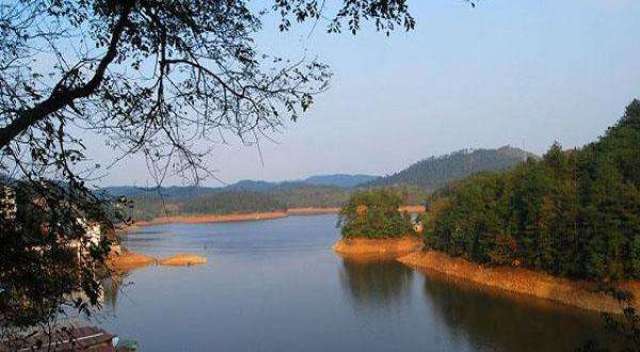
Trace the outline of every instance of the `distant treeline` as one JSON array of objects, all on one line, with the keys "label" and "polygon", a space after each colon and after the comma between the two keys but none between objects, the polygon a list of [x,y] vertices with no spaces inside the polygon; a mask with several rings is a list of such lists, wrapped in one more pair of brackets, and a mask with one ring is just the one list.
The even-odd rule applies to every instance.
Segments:
[{"label": "distant treeline", "polygon": [[305,185],[306,186],[286,187],[277,189],[262,191],[234,190],[205,191],[202,196],[186,197],[173,195],[167,196],[157,192],[148,192],[130,197],[133,205],[131,216],[137,220],[147,220],[161,216],[208,214],[222,214],[281,211],[291,208],[316,207],[339,207],[348,199],[350,191],[338,187]]},{"label": "distant treeline", "polygon": [[286,205],[268,194],[259,192],[241,191],[222,191],[191,198],[166,198],[156,193],[151,193],[144,195],[139,195],[133,198],[132,218],[136,220],[148,220],[162,216],[187,215],[210,214],[226,214],[237,213],[282,211],[287,209]]},{"label": "distant treeline", "polygon": [[131,187],[112,187],[107,190],[114,195],[125,195],[133,201],[132,215],[134,219],[148,219],[164,215],[197,214],[214,214],[252,212],[264,212],[292,208],[321,207],[340,207],[345,205],[351,194],[355,191],[380,188],[390,188],[400,196],[404,205],[422,204],[432,191],[451,182],[484,170],[502,170],[516,165],[531,155],[517,148],[503,147],[498,149],[463,150],[445,156],[429,158],[414,164],[402,171],[391,176],[379,177],[364,175],[333,175],[315,176],[299,181],[290,181],[277,183],[261,181],[241,181],[223,188],[191,187],[170,187],[158,189],[147,189]]},{"label": "distant treeline", "polygon": [[640,102],[635,100],[627,107],[625,115],[596,142],[575,150],[563,151],[558,143],[554,144],[540,161],[531,157],[523,164],[509,171],[500,173],[484,173],[470,177],[435,194],[431,211],[426,220],[425,233],[426,242],[429,247],[477,262],[500,265],[518,265],[566,277],[606,280],[611,279],[640,278]]}]

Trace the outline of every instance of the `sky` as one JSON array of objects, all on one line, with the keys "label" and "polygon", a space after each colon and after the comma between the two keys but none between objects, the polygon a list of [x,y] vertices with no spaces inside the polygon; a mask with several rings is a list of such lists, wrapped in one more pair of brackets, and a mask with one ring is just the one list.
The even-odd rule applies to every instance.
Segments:
[{"label": "sky", "polygon": [[[388,37],[369,27],[355,36],[348,33],[328,35],[322,22],[312,31],[310,25],[298,26],[289,33],[279,33],[270,17],[265,19],[264,28],[256,37],[259,50],[292,58],[315,57],[330,65],[334,76],[329,90],[317,97],[309,113],[281,133],[272,136],[275,141],[262,140],[259,148],[242,146],[240,142],[215,146],[207,161],[217,177],[203,182],[210,187],[245,179],[257,179],[273,181],[297,179],[316,174],[353,173],[384,175],[396,172],[419,160],[467,148],[496,148],[507,144],[541,154],[556,140],[566,148],[583,145],[594,140],[619,119],[628,103],[640,95],[640,2],[632,0],[537,0],[533,1],[483,0],[474,8],[460,0],[409,0],[411,11],[417,22],[415,31],[395,31]],[[113,166],[101,181],[102,185],[154,185],[141,158],[133,157]],[[98,162],[106,164],[114,154],[101,143],[94,143],[89,150]],[[164,185],[184,185],[181,178],[169,178]]]}]

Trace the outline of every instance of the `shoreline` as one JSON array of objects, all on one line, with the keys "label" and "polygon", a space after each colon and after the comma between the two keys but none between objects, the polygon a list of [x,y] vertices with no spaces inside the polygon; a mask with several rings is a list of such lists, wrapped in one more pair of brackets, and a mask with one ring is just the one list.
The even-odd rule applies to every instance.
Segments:
[{"label": "shoreline", "polygon": [[[512,293],[535,297],[582,309],[606,313],[620,314],[622,312],[620,303],[612,297],[598,291],[595,282],[575,281],[521,268],[507,267],[488,267],[473,263],[461,258],[455,258],[436,251],[421,251],[412,253],[396,259],[400,262],[415,269],[424,269],[460,279],[470,283],[498,289]],[[627,290],[634,295],[634,307],[640,307],[640,281],[629,281],[617,285],[622,289]]]},{"label": "shoreline", "polygon": [[[180,215],[159,217],[149,220],[143,220],[134,222],[125,232],[136,229],[136,227],[141,227],[174,223],[189,224],[215,223],[226,222],[254,221],[278,219],[290,216],[322,215],[323,214],[338,214],[341,208],[335,207],[303,207],[301,208],[291,208],[285,211],[261,212],[223,214]],[[400,206],[399,210],[414,213],[424,213],[424,207],[417,205]]]},{"label": "shoreline", "polygon": [[394,259],[422,249],[424,243],[418,236],[407,235],[399,238],[377,239],[362,238],[340,239],[331,247],[336,253],[344,258],[353,259]]},{"label": "shoreline", "polygon": [[227,214],[213,214],[191,215],[182,215],[158,217],[147,221],[135,221],[131,228],[168,224],[172,223],[191,224],[226,222],[251,221],[266,220],[288,217],[288,213],[284,211],[279,211],[277,212],[259,212],[249,213]]}]

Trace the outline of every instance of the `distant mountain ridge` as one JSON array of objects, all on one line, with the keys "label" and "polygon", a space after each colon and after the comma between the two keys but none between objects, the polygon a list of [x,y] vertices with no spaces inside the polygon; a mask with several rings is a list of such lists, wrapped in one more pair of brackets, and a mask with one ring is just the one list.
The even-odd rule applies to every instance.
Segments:
[{"label": "distant mountain ridge", "polygon": [[431,193],[449,183],[483,171],[499,171],[513,167],[529,157],[539,157],[520,149],[506,146],[496,149],[461,150],[446,155],[424,159],[392,175],[383,177],[360,174],[356,175],[336,174],[311,176],[300,180],[276,182],[244,180],[222,187],[182,187],[176,186],[157,188],[143,188],[126,186],[105,188],[108,192],[115,196],[123,195],[133,199],[135,203],[133,218],[140,219],[148,219],[163,215],[200,214],[271,211],[295,208],[322,208],[342,206],[354,190],[373,187],[399,187],[406,196],[404,201],[408,204],[420,204]]},{"label": "distant mountain ridge", "polygon": [[192,186],[171,186],[156,188],[158,187],[149,187],[123,186],[110,186],[103,189],[113,196],[123,196],[133,198],[133,197],[154,196],[158,196],[162,195],[162,197],[174,199],[183,199],[190,198],[216,192],[221,188]]},{"label": "distant mountain ridge", "polygon": [[352,188],[379,178],[379,176],[366,175],[362,174],[351,175],[347,174],[331,174],[327,175],[319,175],[311,176],[301,180],[274,182],[255,180],[242,180],[227,186],[221,187],[172,186],[158,188],[154,187],[116,186],[106,187],[105,190],[111,194],[117,196],[135,197],[155,194],[168,198],[178,199],[195,197],[218,192],[231,192],[235,191],[256,192],[268,192],[276,190],[287,190],[309,186],[322,186],[343,188],[347,189]]},{"label": "distant mountain ridge", "polygon": [[428,192],[432,192],[450,182],[458,180],[470,175],[485,171],[501,171],[512,167],[522,162],[529,157],[538,158],[536,155],[510,146],[504,146],[497,149],[464,149],[441,156],[428,158],[417,162],[394,174],[371,181],[365,185],[370,187],[408,185],[418,187]]},{"label": "distant mountain ridge", "polygon": [[316,185],[320,185],[335,186],[345,188],[350,188],[367,183],[380,178],[380,176],[376,176],[361,174],[350,175],[348,174],[335,174],[331,175],[324,175],[312,176],[307,178],[303,180],[304,183]]}]

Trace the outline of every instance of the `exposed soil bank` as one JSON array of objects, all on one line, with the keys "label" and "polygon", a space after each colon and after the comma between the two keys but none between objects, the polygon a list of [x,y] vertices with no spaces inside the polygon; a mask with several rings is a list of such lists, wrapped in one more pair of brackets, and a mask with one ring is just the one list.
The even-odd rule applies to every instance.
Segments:
[{"label": "exposed soil bank", "polygon": [[187,266],[203,264],[207,263],[207,259],[203,257],[193,254],[181,253],[165,259],[160,260],[159,263],[160,265],[175,266]]},{"label": "exposed soil bank", "polygon": [[107,262],[110,268],[116,271],[127,271],[151,265],[184,266],[203,264],[207,263],[207,259],[198,255],[185,253],[180,253],[164,259],[160,259],[127,250],[121,250],[118,246],[108,257]]},{"label": "exposed soil bank", "polygon": [[425,211],[425,207],[421,205],[405,205],[407,206],[402,206],[398,209],[401,211],[406,211],[410,213],[424,213]]},{"label": "exposed soil bank", "polygon": [[[451,257],[443,253],[434,251],[420,251],[398,258],[397,260],[412,267],[431,270],[478,284],[484,285],[512,292],[549,300],[584,309],[602,312],[615,313],[621,313],[620,304],[613,298],[601,292],[597,292],[595,283],[574,281],[524,269],[509,267],[486,267],[458,258]],[[620,288],[627,290],[635,296],[634,304],[636,308],[640,306],[640,281],[621,283]]]},{"label": "exposed soil bank", "polygon": [[291,216],[300,215],[307,215],[328,214],[337,214],[340,210],[340,208],[334,207],[322,208],[308,207],[306,208],[292,208],[287,210],[287,214]]},{"label": "exposed soil bank", "polygon": [[387,258],[392,259],[419,250],[423,247],[423,241],[419,238],[415,236],[407,236],[397,239],[370,239],[362,238],[344,239],[337,241],[333,248],[334,251],[344,257],[359,259]]},{"label": "exposed soil bank", "polygon": [[109,256],[108,261],[109,267],[117,271],[127,271],[138,268],[154,264],[158,261],[155,258],[141,254],[129,251],[124,250],[119,253],[113,253]]}]

